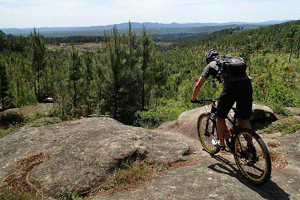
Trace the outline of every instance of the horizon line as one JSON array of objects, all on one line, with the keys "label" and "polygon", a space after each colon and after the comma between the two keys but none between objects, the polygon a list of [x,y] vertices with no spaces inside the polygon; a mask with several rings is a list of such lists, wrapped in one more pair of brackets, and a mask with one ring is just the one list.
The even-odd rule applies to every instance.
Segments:
[{"label": "horizon line", "polygon": [[[278,22],[282,23],[290,21],[298,21],[296,20],[267,20],[269,21],[251,22],[241,22],[237,21],[225,22],[187,22],[182,23],[178,22],[165,23],[161,22],[131,22],[130,20],[130,23],[134,23],[143,24],[147,23],[154,24],[160,24],[165,25],[178,24],[182,25],[187,24],[232,24],[236,23],[243,24],[256,24],[265,23]],[[30,28],[28,27],[23,28],[11,27],[0,27],[0,29],[25,29],[40,28],[38,29],[47,28],[81,28],[94,27],[98,27],[113,26],[118,25],[129,24],[129,20],[128,22],[124,22],[113,24],[102,25],[84,26],[46,26],[36,27],[34,26]]]}]

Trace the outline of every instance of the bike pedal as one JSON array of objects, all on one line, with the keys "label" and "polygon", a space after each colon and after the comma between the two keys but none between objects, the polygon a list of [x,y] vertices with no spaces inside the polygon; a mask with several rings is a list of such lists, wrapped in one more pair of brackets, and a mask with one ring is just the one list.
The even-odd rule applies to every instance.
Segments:
[{"label": "bike pedal", "polygon": [[224,152],[229,152],[230,153],[231,152],[229,148],[225,147],[226,148],[221,149],[223,148],[219,149]]}]

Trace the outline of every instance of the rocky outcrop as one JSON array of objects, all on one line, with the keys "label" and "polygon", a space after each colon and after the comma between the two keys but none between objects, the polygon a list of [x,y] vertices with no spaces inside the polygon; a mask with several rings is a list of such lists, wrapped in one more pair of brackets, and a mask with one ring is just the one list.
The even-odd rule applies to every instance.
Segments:
[{"label": "rocky outcrop", "polygon": [[287,111],[288,109],[292,114],[296,115],[300,115],[300,108],[290,107],[286,107]]},{"label": "rocky outcrop", "polygon": [[[197,130],[197,121],[200,114],[210,112],[211,106],[207,105],[202,107],[197,108],[183,112],[178,118],[177,120],[170,122],[166,122],[159,126],[156,130],[164,132],[168,131],[180,133],[196,139],[198,139]],[[273,121],[277,120],[277,118],[274,113],[272,109],[266,106],[261,105],[257,104],[253,104],[252,113],[251,119],[252,125],[255,129],[266,127],[272,123]],[[233,116],[233,112],[232,110],[229,114]]]},{"label": "rocky outcrop", "polygon": [[8,109],[4,111],[0,112],[0,116],[2,115],[6,115],[10,113],[16,113],[21,115],[24,116],[32,114],[34,112],[39,111],[47,113],[49,113],[53,106],[53,103],[38,103],[38,104],[21,108],[14,108]]},{"label": "rocky outcrop", "polygon": [[0,140],[0,187],[13,181],[11,175],[17,176],[16,171],[29,160],[37,164],[30,165],[30,170],[19,174],[26,173],[27,180],[42,193],[54,196],[59,193],[64,193],[71,192],[79,194],[90,189],[105,180],[109,174],[123,162],[128,160],[145,159],[154,162],[174,162],[180,160],[184,156],[190,153],[190,147],[187,143],[177,140],[159,132],[136,127],[127,126],[110,118],[88,118],[79,120],[41,127],[24,127],[16,132],[10,134]]},{"label": "rocky outcrop", "polygon": [[[227,152],[221,152],[217,155],[212,157],[203,150],[197,135],[196,124],[199,115],[204,112],[209,112],[210,106],[206,106],[183,112],[177,120],[163,124],[155,130],[146,130],[142,128],[127,126],[110,118],[89,118],[41,127],[24,127],[0,139],[0,189],[9,184],[13,185],[23,181],[32,189],[36,190],[36,194],[42,194],[53,197],[60,193],[67,193],[86,194],[94,187],[106,181],[113,171],[121,166],[125,161],[146,160],[153,162],[175,163],[179,166],[167,171],[155,179],[131,190],[112,193],[93,193],[91,199],[95,200],[104,199],[254,199],[299,199],[300,167],[300,131],[285,136],[280,133],[260,134],[270,151],[272,162],[272,178],[264,185],[257,187],[247,182],[238,171],[232,155]],[[274,121],[275,114],[269,107],[253,105],[254,118],[259,122],[266,118]],[[176,161],[187,160],[184,164]]]}]

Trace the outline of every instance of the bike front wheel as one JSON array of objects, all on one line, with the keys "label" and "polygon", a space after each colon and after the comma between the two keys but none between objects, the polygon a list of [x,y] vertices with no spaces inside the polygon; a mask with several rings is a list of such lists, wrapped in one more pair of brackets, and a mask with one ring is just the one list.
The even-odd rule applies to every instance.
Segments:
[{"label": "bike front wheel", "polygon": [[212,155],[218,153],[220,149],[218,145],[214,144],[218,139],[218,136],[216,126],[216,121],[211,119],[209,114],[204,113],[199,116],[197,124],[197,129],[199,138],[202,145],[205,150]]},{"label": "bike front wheel", "polygon": [[248,129],[242,129],[237,134],[234,141],[234,157],[237,165],[240,171],[244,177],[252,183],[257,185],[262,184],[269,180],[271,175],[271,162],[270,155],[266,146],[261,137],[256,133],[252,130]]}]

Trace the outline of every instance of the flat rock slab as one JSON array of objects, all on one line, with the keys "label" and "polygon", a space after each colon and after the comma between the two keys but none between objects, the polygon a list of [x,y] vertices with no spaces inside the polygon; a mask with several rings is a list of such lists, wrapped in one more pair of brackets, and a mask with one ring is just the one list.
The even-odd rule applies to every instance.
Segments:
[{"label": "flat rock slab", "polygon": [[239,172],[232,155],[226,152],[222,152],[213,157],[209,156],[206,152],[199,150],[192,155],[199,160],[187,166],[181,167],[167,172],[154,180],[151,183],[133,191],[126,191],[110,194],[109,193],[96,195],[92,200],[102,200],[106,199],[115,200],[125,200],[129,199],[142,200],[157,200],[161,199],[168,200],[174,199],[183,200],[190,199],[194,200],[198,199],[209,200],[213,199],[220,200],[255,200],[259,199],[286,200],[296,200],[300,199],[300,143],[300,131],[290,135],[284,136],[279,134],[263,135],[265,143],[273,142],[280,145],[275,148],[268,147],[270,151],[280,153],[285,157],[286,164],[282,167],[277,168],[277,163],[281,158],[276,158],[272,161],[273,167],[271,180],[263,185],[255,186],[247,181]]},{"label": "flat rock slab", "polygon": [[274,171],[272,180],[265,185],[257,187],[249,183],[240,175],[236,165],[232,162],[224,163],[225,158],[222,156],[218,156],[219,160],[212,158],[208,159],[206,158],[191,165],[179,168],[168,172],[154,180],[152,183],[133,191],[126,191],[113,194],[104,194],[96,196],[91,200],[102,200],[106,199],[115,200],[123,200],[132,199],[139,200],[178,199],[186,200],[189,199],[200,199],[237,200],[254,200],[261,199],[284,200],[296,200],[300,198],[299,187],[300,181],[300,177],[297,171]]},{"label": "flat rock slab", "polygon": [[24,127],[17,131],[8,135],[0,140],[0,187],[4,185],[8,176],[15,172],[16,168],[26,161],[32,159],[38,155],[44,155],[42,160],[30,171],[29,180],[41,193],[53,196],[62,193],[72,192],[79,193],[89,190],[106,179],[110,173],[124,161],[131,159],[146,159],[155,162],[174,162],[182,159],[182,157],[190,153],[190,146],[186,143],[159,132],[136,127],[127,126],[110,118],[88,118],[69,122],[41,127]]}]

